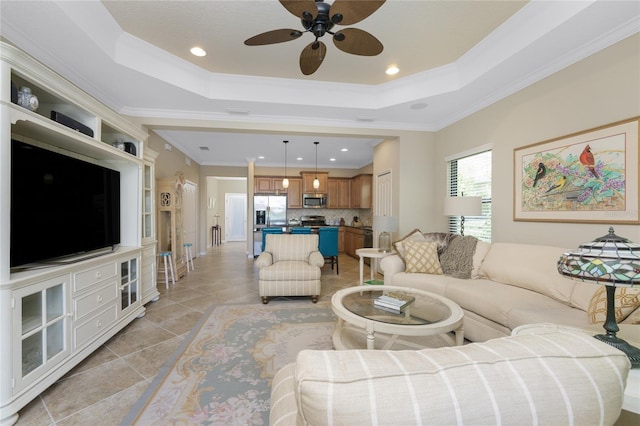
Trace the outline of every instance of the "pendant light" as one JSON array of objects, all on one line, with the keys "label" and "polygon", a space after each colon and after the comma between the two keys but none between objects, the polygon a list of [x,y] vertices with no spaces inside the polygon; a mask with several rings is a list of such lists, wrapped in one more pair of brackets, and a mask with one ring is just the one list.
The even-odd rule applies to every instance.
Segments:
[{"label": "pendant light", "polygon": [[284,189],[288,189],[289,185],[289,181],[287,175],[287,144],[290,142],[285,140],[283,142],[285,146],[285,172],[284,177],[282,182],[282,186]]},{"label": "pendant light", "polygon": [[320,186],[320,184],[319,180],[317,176],[317,151],[319,142],[315,140],[314,144],[316,148],[316,153],[315,164],[316,162],[315,171],[315,178],[313,182],[313,188],[317,190]]}]

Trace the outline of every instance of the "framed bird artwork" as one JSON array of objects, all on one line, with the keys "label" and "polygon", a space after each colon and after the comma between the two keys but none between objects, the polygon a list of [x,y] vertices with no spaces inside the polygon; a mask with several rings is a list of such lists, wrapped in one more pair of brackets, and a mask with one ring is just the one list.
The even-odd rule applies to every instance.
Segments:
[{"label": "framed bird artwork", "polygon": [[640,162],[639,149],[640,141],[639,137],[640,116],[514,149],[514,221],[535,221],[597,223],[640,224],[639,204],[640,192],[639,176]]}]

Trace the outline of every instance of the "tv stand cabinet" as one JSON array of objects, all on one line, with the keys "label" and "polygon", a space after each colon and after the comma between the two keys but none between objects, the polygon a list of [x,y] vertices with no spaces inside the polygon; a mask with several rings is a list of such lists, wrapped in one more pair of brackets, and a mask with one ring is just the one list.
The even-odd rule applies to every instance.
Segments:
[{"label": "tv stand cabinet", "polygon": [[[148,136],[142,128],[129,122],[23,52],[0,41],[0,250],[0,382],[0,425],[15,424],[20,410],[128,324],[145,313],[145,304],[160,297],[156,286],[154,167],[155,156],[152,151],[145,152],[145,142]],[[119,171],[121,183],[120,246],[106,254],[74,262],[15,272],[10,269],[11,138],[100,164]],[[40,105],[34,112],[11,101],[11,83],[17,87],[26,86],[38,97]],[[57,111],[81,123],[84,133],[50,119],[51,111]],[[135,149],[126,151],[118,148],[121,141],[131,142]],[[34,238],[33,244],[55,244],[55,242]],[[46,206],[42,206],[42,214],[46,214]]]}]

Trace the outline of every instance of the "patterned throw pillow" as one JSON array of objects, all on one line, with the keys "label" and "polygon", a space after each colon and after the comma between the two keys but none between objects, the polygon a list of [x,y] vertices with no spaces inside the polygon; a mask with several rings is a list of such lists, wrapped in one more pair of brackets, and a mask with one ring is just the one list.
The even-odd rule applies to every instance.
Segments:
[{"label": "patterned throw pillow", "polygon": [[439,261],[437,249],[438,246],[436,242],[424,242],[407,240],[404,244],[405,252],[406,273],[424,273],[441,275],[443,272]]},{"label": "patterned throw pillow", "polygon": [[393,245],[398,254],[402,259],[406,261],[405,256],[405,242],[410,241],[425,241],[425,237],[419,229],[415,229],[405,236],[400,240],[393,243]]},{"label": "patterned throw pillow", "polygon": [[[616,322],[621,322],[635,310],[640,306],[640,288],[617,287],[614,300],[614,307]],[[593,294],[587,311],[589,320],[591,324],[604,323],[606,318],[607,306],[606,286],[603,285]]]},{"label": "patterned throw pillow", "polygon": [[432,233],[427,233],[423,234],[425,241],[433,242],[437,243],[438,254],[442,255],[447,248],[448,244],[458,235],[452,233],[434,232],[430,232]]}]

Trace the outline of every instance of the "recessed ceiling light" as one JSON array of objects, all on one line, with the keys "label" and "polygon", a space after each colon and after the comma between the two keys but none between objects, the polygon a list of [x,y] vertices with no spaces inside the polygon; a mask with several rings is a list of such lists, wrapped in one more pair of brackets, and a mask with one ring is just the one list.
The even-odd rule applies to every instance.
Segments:
[{"label": "recessed ceiling light", "polygon": [[304,159],[301,157],[297,157],[296,159],[297,161],[301,161]]},{"label": "recessed ceiling light", "polygon": [[266,157],[262,156],[258,156],[258,159],[263,159]]},{"label": "recessed ceiling light", "polygon": [[193,55],[200,57],[206,56],[206,52],[205,50],[201,48],[196,46],[196,47],[191,48],[190,51]]},{"label": "recessed ceiling light", "polygon": [[331,163],[332,162],[335,162],[337,160],[334,158],[330,158]]},{"label": "recessed ceiling light", "polygon": [[344,152],[348,152],[348,148],[342,148],[341,151]]},{"label": "recessed ceiling light", "polygon": [[387,75],[394,75],[398,73],[399,72],[399,68],[396,66],[394,65],[390,65],[385,71]]}]

